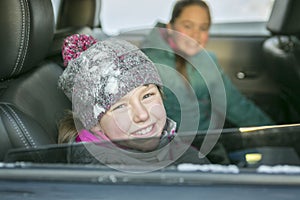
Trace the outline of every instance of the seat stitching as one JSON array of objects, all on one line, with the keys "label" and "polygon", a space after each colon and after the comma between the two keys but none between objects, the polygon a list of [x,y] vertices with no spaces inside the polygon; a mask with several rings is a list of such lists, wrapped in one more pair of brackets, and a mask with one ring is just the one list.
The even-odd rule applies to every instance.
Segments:
[{"label": "seat stitching", "polygon": [[16,132],[20,139],[22,141],[26,148],[29,148],[29,146],[25,139],[24,134],[23,136],[19,129],[16,123],[9,114],[3,107],[4,106],[0,106],[0,108],[5,115],[9,120],[13,126],[13,127],[16,131]]},{"label": "seat stitching", "polygon": [[[27,45],[25,45],[25,41],[26,35],[25,37],[26,25],[26,17],[25,6],[24,1],[26,0],[21,0],[20,2],[22,17],[21,34],[21,40],[15,65],[11,74],[12,75],[14,75],[17,70],[20,62],[23,62],[20,64],[21,68],[17,71],[20,72],[24,64],[26,53],[27,55],[28,39],[29,41],[30,23],[30,15],[28,21],[29,28],[27,28],[27,32],[28,38],[27,36],[26,43]],[[28,14],[29,16],[30,12],[29,14],[28,2],[26,2]],[[21,57],[23,52],[24,52],[22,59]]]},{"label": "seat stitching", "polygon": [[27,12],[25,12],[27,15],[28,20],[25,20],[26,23],[27,21],[27,27],[28,27],[27,29],[25,25],[25,29],[27,32],[28,33],[24,36],[28,36],[24,38],[27,40],[26,41],[24,46],[25,48],[23,58],[22,60],[23,62],[19,69],[18,73],[22,70],[24,66],[25,58],[26,57],[29,44],[30,33],[31,27],[30,29],[31,23],[31,16],[30,18],[31,13],[30,12],[28,0],[24,0],[24,2],[26,2],[25,6],[24,6],[27,10]]},{"label": "seat stitching", "polygon": [[16,70],[17,67],[20,60],[21,55],[23,47],[24,36],[24,32],[23,31],[25,26],[24,19],[25,18],[24,15],[25,15],[24,12],[24,5],[22,0],[20,2],[22,17],[21,33],[21,39],[20,46],[19,48],[16,62],[12,72],[11,75],[13,75]]},{"label": "seat stitching", "polygon": [[29,133],[29,132],[24,124],[18,115],[10,106],[6,105],[9,110],[10,110],[13,115],[14,115],[15,119],[16,120],[20,123],[19,124],[24,132],[23,134],[24,134],[27,139],[31,144],[31,146],[36,147],[36,142],[35,144],[34,140]]}]

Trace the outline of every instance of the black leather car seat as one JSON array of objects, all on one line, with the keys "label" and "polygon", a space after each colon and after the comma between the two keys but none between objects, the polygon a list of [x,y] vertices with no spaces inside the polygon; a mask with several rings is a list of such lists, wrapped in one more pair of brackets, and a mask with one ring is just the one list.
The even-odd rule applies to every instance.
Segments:
[{"label": "black leather car seat", "polygon": [[300,92],[299,88],[300,80],[300,23],[300,0],[275,0],[273,9],[267,24],[267,29],[274,35],[264,42],[263,47],[268,63],[269,70],[271,75],[278,84],[279,84],[281,92],[283,96],[291,107],[290,119],[286,122],[299,122],[300,120],[299,113],[300,115]]},{"label": "black leather car seat", "polygon": [[56,25],[54,37],[54,41],[50,51],[48,55],[53,60],[62,65],[61,48],[64,40],[67,36],[78,33],[79,34],[86,34],[91,35],[98,40],[102,40],[107,38],[108,36],[102,31],[101,26],[100,16],[101,6],[101,0],[61,0],[59,6],[56,21]]},{"label": "black leather car seat", "polygon": [[54,30],[54,18],[51,0],[0,0],[0,18],[1,23],[0,40],[1,41],[0,52],[1,61],[0,72],[0,157],[1,161],[8,149],[21,147],[24,148],[35,147],[45,144],[56,143],[58,134],[57,125],[58,120],[62,117],[65,109],[71,109],[71,103],[57,87],[57,80],[63,70],[58,64],[52,61],[45,59],[53,42]]}]

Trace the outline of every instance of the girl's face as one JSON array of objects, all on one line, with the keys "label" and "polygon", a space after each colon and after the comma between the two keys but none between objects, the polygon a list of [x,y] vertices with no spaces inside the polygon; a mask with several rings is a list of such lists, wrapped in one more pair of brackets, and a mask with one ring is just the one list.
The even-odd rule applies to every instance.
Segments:
[{"label": "girl's face", "polygon": [[[156,85],[152,84],[145,86],[141,86],[136,88],[122,98],[109,109],[100,121],[100,130],[112,140],[126,140],[124,145],[128,147],[144,151],[149,151],[155,149],[159,143],[160,139],[166,120],[166,113],[160,93]],[[129,140],[131,139],[139,139],[137,140]]]},{"label": "girl's face", "polygon": [[167,28],[172,29],[181,33],[181,34],[175,32],[171,32],[172,37],[173,37],[178,49],[179,50],[189,56],[191,56],[195,54],[205,47],[209,37],[209,29],[210,23],[208,13],[205,9],[197,5],[191,5],[184,8],[181,13],[176,19],[173,24],[168,23]]}]

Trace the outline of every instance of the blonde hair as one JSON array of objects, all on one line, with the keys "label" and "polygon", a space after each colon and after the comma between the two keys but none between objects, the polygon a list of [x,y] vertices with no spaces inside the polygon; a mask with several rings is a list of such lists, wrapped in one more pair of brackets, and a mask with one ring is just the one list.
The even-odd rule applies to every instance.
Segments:
[{"label": "blonde hair", "polygon": [[67,143],[72,140],[75,139],[78,134],[78,132],[76,128],[72,111],[68,110],[69,111],[66,111],[65,115],[60,121],[58,127],[58,143]]}]

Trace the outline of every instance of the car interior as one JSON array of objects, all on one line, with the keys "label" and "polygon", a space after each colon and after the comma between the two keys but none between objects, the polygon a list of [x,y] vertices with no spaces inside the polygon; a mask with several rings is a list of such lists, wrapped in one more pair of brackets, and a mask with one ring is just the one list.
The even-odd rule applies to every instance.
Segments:
[{"label": "car interior", "polygon": [[[67,109],[72,109],[71,103],[57,86],[57,81],[63,70],[62,60],[60,52],[63,40],[66,36],[77,33],[92,34],[98,38],[104,37],[103,33],[99,30],[99,22],[96,21],[100,7],[100,1],[62,1],[61,10],[62,14],[58,14],[57,24],[55,29],[55,20],[51,1],[3,1],[1,7],[1,16],[4,21],[3,25],[1,55],[2,60],[1,83],[1,134],[2,138],[1,143],[0,159],[3,160],[4,156],[8,149],[21,147],[28,148],[48,144],[55,144],[57,141],[57,124]],[[87,12],[79,12],[83,15],[78,15],[78,9],[86,8]],[[75,20],[73,20],[75,16],[78,16]]]},{"label": "car interior", "polygon": [[300,110],[299,106],[300,98],[298,87],[298,85],[300,78],[299,70],[300,64],[299,56],[300,58],[300,46],[299,42],[300,28],[298,21],[300,15],[297,10],[300,6],[300,1],[277,1],[273,8],[273,11],[266,28],[271,32],[272,36],[266,39],[263,43],[263,51],[267,64],[267,69],[271,77],[278,85],[278,89],[282,97],[287,101],[290,106],[290,109],[294,111],[289,119],[291,123],[295,123],[299,121],[298,115]]},{"label": "car interior", "polygon": [[[0,105],[0,132],[1,136],[0,147],[0,162],[6,158],[9,162],[27,160],[36,160],[31,156],[23,156],[27,152],[33,152],[35,148],[42,152],[52,148],[52,156],[48,162],[59,162],[65,159],[67,152],[59,154],[64,158],[55,157],[57,149],[67,149],[68,145],[57,146],[57,124],[67,109],[72,109],[71,103],[57,87],[57,80],[64,69],[60,53],[63,40],[66,36],[77,33],[89,34],[100,40],[106,39],[108,35],[101,31],[101,21],[99,13],[101,9],[101,0],[61,0],[57,19],[54,15],[52,2],[48,0],[43,1],[29,0],[4,0],[0,2],[1,15],[1,59],[2,63],[0,71],[1,82]],[[222,67],[239,89],[269,114],[280,125],[296,123],[300,121],[300,107],[297,87],[299,79],[299,42],[300,26],[298,22],[300,3],[295,0],[275,0],[274,7],[269,21],[263,25],[267,31],[260,35],[243,34],[238,36],[230,33],[224,34],[219,33],[220,25],[216,24],[212,27],[211,40],[208,45],[207,49],[215,52]],[[287,128],[278,127],[264,130],[257,130],[252,134],[242,132],[238,127],[231,127],[224,129],[220,141],[224,146],[234,164],[245,166],[238,158],[239,150],[246,150],[251,153],[257,147],[270,156],[275,154],[267,150],[270,146],[278,151],[283,148],[290,154],[291,149],[296,158],[296,162],[282,161],[289,164],[299,164],[300,149],[294,143],[299,140],[295,133],[299,132],[299,128],[297,124]],[[131,32],[117,35],[138,45],[144,36]],[[196,137],[194,145],[200,147],[204,137],[200,132]],[[276,136],[283,140],[272,141]],[[47,161],[47,154],[43,159]],[[281,162],[277,160],[272,164]],[[289,132],[294,137],[289,137]]]},{"label": "car interior", "polygon": [[1,73],[1,134],[2,138],[1,143],[1,159],[3,159],[6,151],[11,148],[22,147],[26,148],[39,146],[39,145],[55,143],[57,135],[57,121],[64,111],[64,109],[71,108],[71,104],[61,91],[57,90],[57,79],[63,70],[59,64],[47,59],[47,55],[53,42],[54,30],[54,21],[52,5],[50,1],[17,1],[1,1],[1,8],[2,27],[1,36],[1,58],[2,62]]}]

